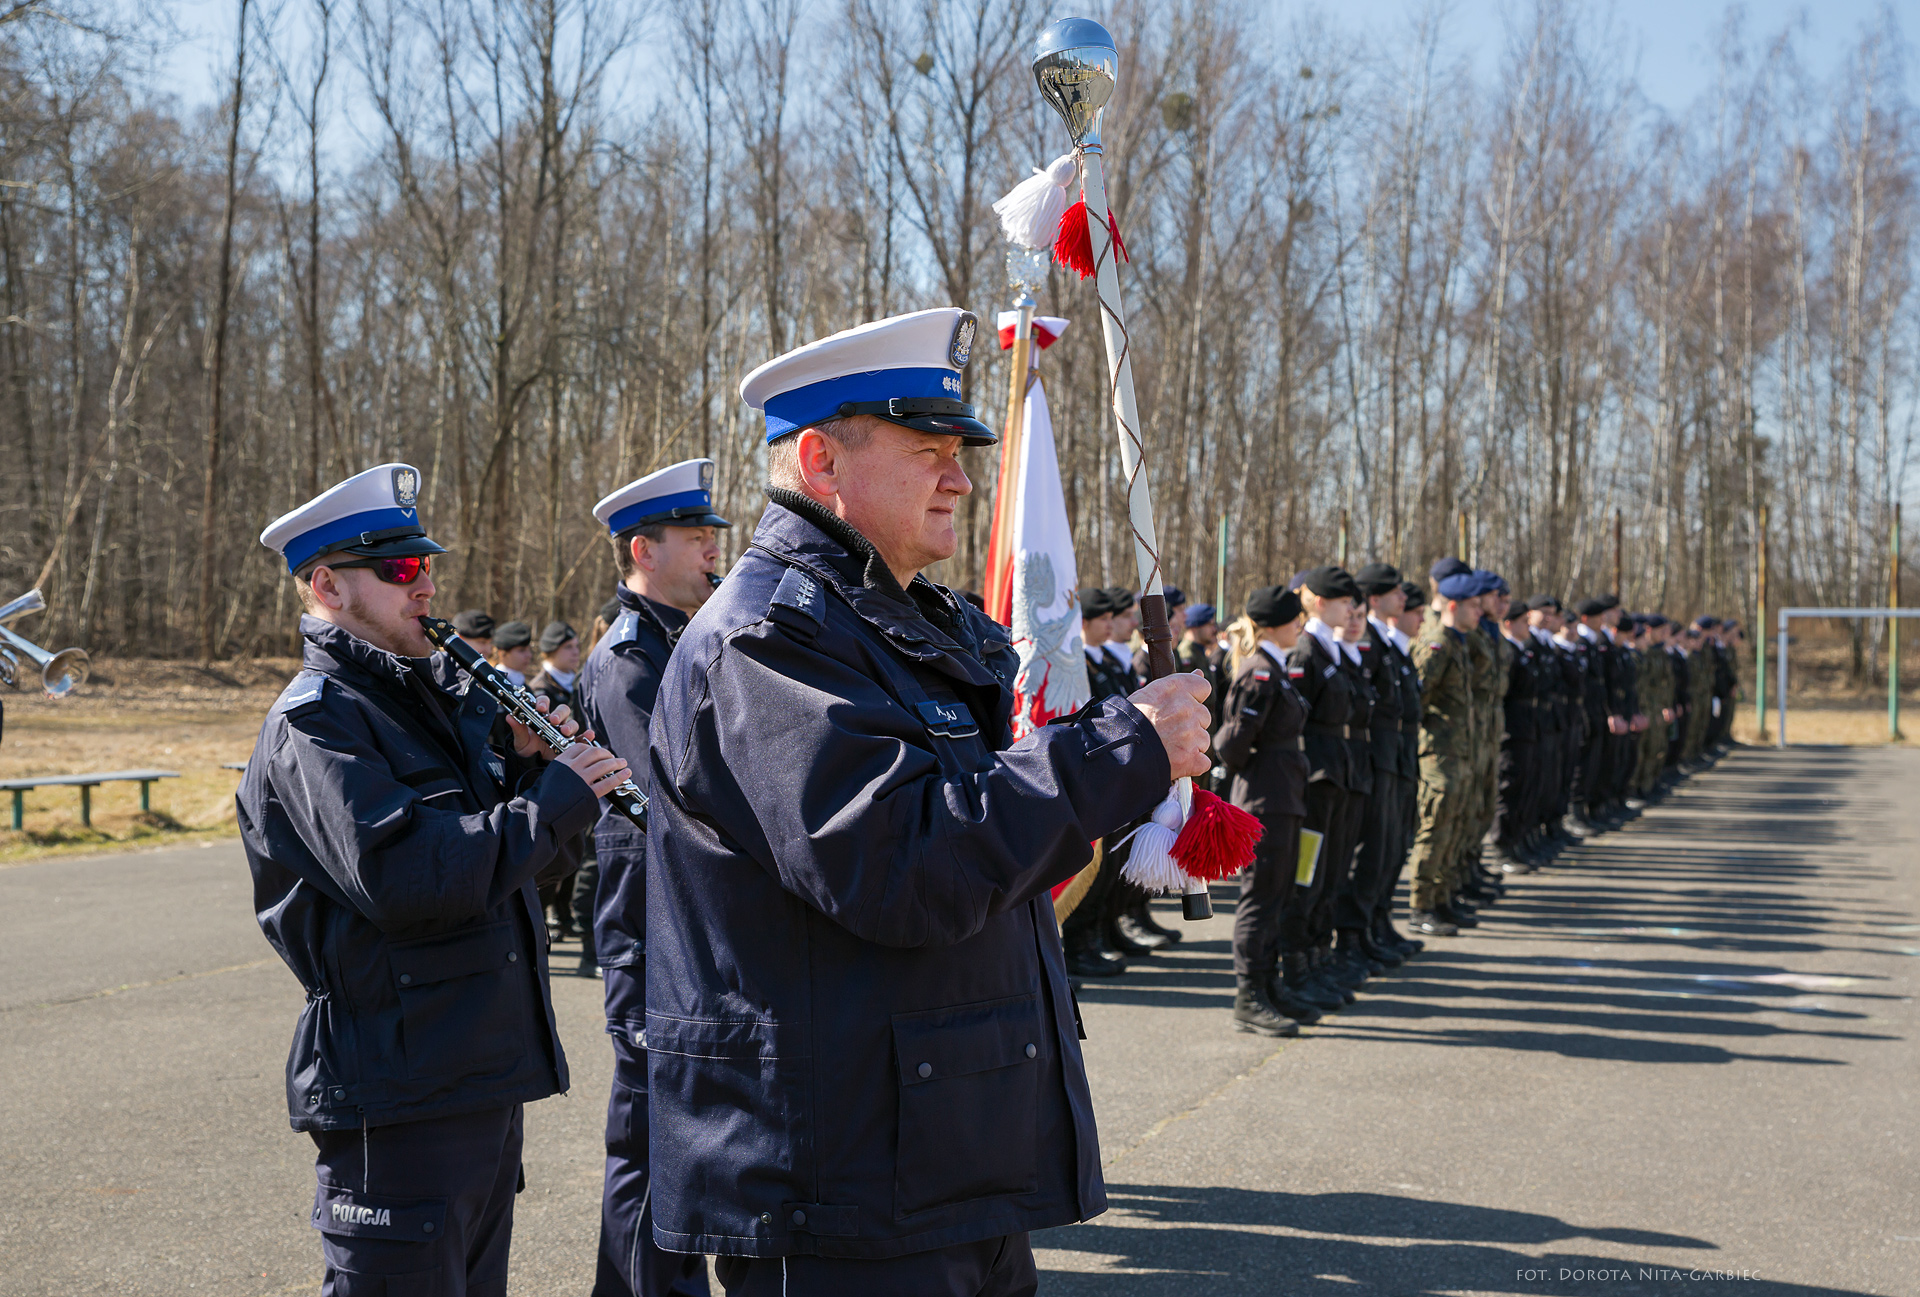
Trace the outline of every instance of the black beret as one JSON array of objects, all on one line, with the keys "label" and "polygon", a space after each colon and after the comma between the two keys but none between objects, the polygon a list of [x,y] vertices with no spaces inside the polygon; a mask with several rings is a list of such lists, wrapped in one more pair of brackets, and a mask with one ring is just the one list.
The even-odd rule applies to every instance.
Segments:
[{"label": "black beret", "polygon": [[621,606],[617,596],[607,600],[598,611],[598,618],[610,624],[618,618],[621,611]]},{"label": "black beret", "polygon": [[1707,615],[1703,615],[1695,619],[1695,624],[1703,629],[1711,629],[1715,628],[1720,624],[1717,618]]},{"label": "black beret", "polygon": [[1551,610],[1558,612],[1562,610],[1561,602],[1556,597],[1549,594],[1538,594],[1527,600],[1528,611]]},{"label": "black beret", "polygon": [[1430,579],[1436,582],[1447,577],[1472,572],[1472,567],[1456,557],[1445,557],[1435,562],[1430,569]]},{"label": "black beret", "polygon": [[1246,606],[1246,615],[1259,627],[1272,627],[1288,625],[1299,617],[1303,609],[1298,595],[1292,591],[1276,585],[1257,589],[1249,596]]},{"label": "black beret", "polygon": [[568,623],[556,620],[548,624],[542,631],[539,642],[540,651],[544,654],[550,654],[557,650],[570,640],[577,639],[577,633]]},{"label": "black beret", "polygon": [[1124,613],[1134,608],[1136,602],[1134,593],[1130,589],[1123,587],[1111,587],[1106,589],[1106,593],[1112,604],[1112,611],[1117,614]]},{"label": "black beret", "polygon": [[1163,595],[1167,608],[1171,610],[1183,606],[1188,602],[1184,593],[1179,587],[1171,585],[1163,585]]},{"label": "black beret", "polygon": [[498,626],[492,638],[496,650],[506,650],[526,646],[532,642],[532,629],[527,623],[516,620],[504,623]]},{"label": "black beret", "polygon": [[1109,591],[1099,587],[1085,587],[1078,592],[1082,618],[1095,618],[1112,614],[1116,609]]},{"label": "black beret", "polygon": [[496,624],[493,618],[482,610],[468,610],[457,614],[453,619],[454,628],[461,636],[469,638],[489,638],[493,636]]},{"label": "black beret", "polygon": [[1526,602],[1517,598],[1510,601],[1506,609],[1503,620],[1508,622],[1523,619],[1528,610]]},{"label": "black beret", "polygon": [[1664,615],[1657,613],[1652,613],[1646,615],[1643,619],[1649,626],[1656,627],[1664,626],[1668,624],[1668,620]]},{"label": "black beret", "polygon": [[1603,598],[1589,597],[1578,602],[1575,606],[1575,610],[1578,615],[1585,617],[1597,616],[1606,611],[1610,605]]},{"label": "black beret", "polygon": [[1358,599],[1363,597],[1361,589],[1352,576],[1342,568],[1331,564],[1311,569],[1303,574],[1302,581],[1308,590],[1323,598],[1343,598]]},{"label": "black beret", "polygon": [[1599,601],[1602,606],[1602,611],[1609,610],[1620,606],[1620,599],[1616,594],[1608,593],[1599,597]]},{"label": "black beret", "polygon": [[1354,579],[1364,593],[1369,596],[1385,595],[1398,588],[1402,580],[1401,573],[1390,565],[1379,562],[1372,562],[1360,568],[1354,575]]},{"label": "black beret", "polygon": [[1401,583],[1401,588],[1406,597],[1406,609],[1411,610],[1427,606],[1428,598],[1424,589],[1417,583],[1407,579]]}]

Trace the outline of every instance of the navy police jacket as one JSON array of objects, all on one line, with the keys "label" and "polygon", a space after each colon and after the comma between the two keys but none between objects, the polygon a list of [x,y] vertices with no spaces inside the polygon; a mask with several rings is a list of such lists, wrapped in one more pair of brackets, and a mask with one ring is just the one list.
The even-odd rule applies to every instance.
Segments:
[{"label": "navy police jacket", "polygon": [[[584,719],[600,741],[629,763],[633,780],[647,792],[649,726],[673,644],[688,620],[680,610],[637,594],[623,585],[615,590],[622,611],[588,656],[578,682]],[[605,977],[607,1031],[637,1046],[644,1032],[645,834],[628,820],[608,807],[594,831],[595,855],[601,870],[594,911],[592,939]]]},{"label": "navy police jacket", "polygon": [[651,740],[653,798],[648,840],[646,1002],[654,1238],[674,1252],[884,1258],[1090,1218],[1105,1209],[1094,1118],[1049,888],[1080,871],[1095,840],[1149,811],[1171,785],[1168,755],[1146,720],[1124,697],[1103,700],[1010,745],[1013,657],[1006,631],[923,577],[903,591],[865,538],[806,497],[776,489],[748,550],[681,636],[661,687]]},{"label": "navy police jacket", "polygon": [[589,786],[570,770],[497,753],[487,742],[499,706],[460,675],[443,653],[424,660],[396,658],[329,622],[303,616],[304,666],[268,714],[237,793],[237,812],[261,928],[307,992],[287,1062],[286,1083],[291,1125],[300,1130],[344,1129],[450,1115],[537,1100],[567,1088],[568,1079],[547,985],[545,928],[535,886],[536,875],[569,864],[568,853],[600,811]]}]

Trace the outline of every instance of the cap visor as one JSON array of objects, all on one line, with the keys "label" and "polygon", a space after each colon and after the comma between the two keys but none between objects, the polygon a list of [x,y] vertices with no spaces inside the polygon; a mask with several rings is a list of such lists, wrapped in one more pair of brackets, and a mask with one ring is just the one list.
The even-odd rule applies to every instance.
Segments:
[{"label": "cap visor", "polygon": [[441,554],[446,553],[446,549],[424,535],[399,537],[366,545],[342,546],[342,551],[366,557],[398,557]]},{"label": "cap visor", "polygon": [[884,420],[916,431],[938,436],[959,435],[967,446],[989,446],[999,444],[998,434],[977,419],[955,415],[925,415],[896,418],[885,415],[877,415]]}]

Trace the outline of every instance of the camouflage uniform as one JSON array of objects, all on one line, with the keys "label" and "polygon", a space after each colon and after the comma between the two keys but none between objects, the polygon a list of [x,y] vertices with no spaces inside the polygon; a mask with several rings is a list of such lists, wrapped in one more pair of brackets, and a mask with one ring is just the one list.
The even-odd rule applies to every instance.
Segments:
[{"label": "camouflage uniform", "polygon": [[1644,796],[1652,791],[1662,772],[1668,745],[1669,724],[1661,719],[1661,710],[1673,707],[1674,683],[1670,655],[1655,645],[1640,654],[1639,698],[1649,722],[1648,728],[1640,737],[1639,760],[1631,786],[1632,792]]},{"label": "camouflage uniform", "polygon": [[1453,892],[1452,867],[1474,795],[1470,780],[1473,767],[1475,716],[1472,665],[1465,634],[1444,627],[1437,616],[1429,617],[1411,647],[1411,658],[1420,679],[1422,704],[1419,756],[1418,817],[1411,854],[1412,874],[1410,909],[1427,911],[1447,902]]},{"label": "camouflage uniform", "polygon": [[1692,710],[1687,718],[1687,727],[1681,754],[1683,761],[1697,760],[1703,751],[1712,720],[1712,702],[1714,675],[1714,663],[1709,647],[1704,646],[1689,653],[1689,704]]},{"label": "camouflage uniform", "polygon": [[1471,804],[1452,865],[1451,882],[1454,891],[1472,881],[1473,866],[1478,863],[1481,841],[1494,822],[1498,787],[1498,758],[1503,724],[1504,694],[1508,684],[1509,665],[1501,650],[1508,647],[1496,629],[1490,633],[1485,619],[1466,635],[1471,667],[1474,725],[1471,765]]}]

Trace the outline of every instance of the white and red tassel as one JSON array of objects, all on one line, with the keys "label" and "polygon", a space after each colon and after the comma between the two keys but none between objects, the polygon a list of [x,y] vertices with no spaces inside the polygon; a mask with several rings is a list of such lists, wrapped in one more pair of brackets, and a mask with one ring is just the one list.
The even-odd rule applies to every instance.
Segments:
[{"label": "white and red tassel", "polygon": [[1033,174],[992,205],[1000,218],[1004,235],[1017,246],[1034,250],[1046,249],[1056,243],[1060,221],[1070,203],[1070,189],[1078,176],[1078,163],[1073,153],[1059,157],[1044,169],[1036,168]]},{"label": "white and red tassel", "polygon": [[1256,817],[1204,790],[1192,790],[1192,810],[1183,811],[1178,786],[1154,809],[1148,821],[1121,843],[1131,843],[1131,849],[1121,871],[1123,878],[1153,893],[1176,893],[1185,891],[1192,880],[1210,882],[1233,876],[1251,863],[1264,828]]},{"label": "white and red tassel", "polygon": [[[1086,206],[1083,200],[1073,204],[1061,216],[1053,249],[1054,260],[1061,265],[1076,272],[1082,280],[1094,277],[1097,271],[1091,240]],[[1108,214],[1108,224],[1113,247],[1119,259],[1130,261],[1111,210]]]}]

